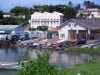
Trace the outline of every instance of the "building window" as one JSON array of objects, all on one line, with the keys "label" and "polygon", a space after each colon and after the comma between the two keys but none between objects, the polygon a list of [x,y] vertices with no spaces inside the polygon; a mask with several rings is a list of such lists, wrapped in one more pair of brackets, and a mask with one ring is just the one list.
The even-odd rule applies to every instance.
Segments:
[{"label": "building window", "polygon": [[69,27],[71,27],[71,24],[69,24]]},{"label": "building window", "polygon": [[74,27],[78,26],[76,25],[75,23]]},{"label": "building window", "polygon": [[65,34],[60,34],[61,38],[65,38]]}]

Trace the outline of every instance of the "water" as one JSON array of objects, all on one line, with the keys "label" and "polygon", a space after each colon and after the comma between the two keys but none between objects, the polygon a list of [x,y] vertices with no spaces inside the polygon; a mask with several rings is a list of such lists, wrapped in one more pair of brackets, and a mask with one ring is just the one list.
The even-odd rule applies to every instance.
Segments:
[{"label": "water", "polygon": [[[88,54],[80,53],[70,52],[60,51],[62,52],[58,51],[52,51],[51,54],[49,62],[52,64],[57,64],[58,66],[58,68],[64,67],[67,68],[71,68],[75,66],[77,64],[81,64],[87,61],[90,61],[95,60],[95,59],[100,57],[99,55]],[[14,47],[10,48],[4,47],[6,48],[3,47],[1,48],[0,49],[0,62],[16,62],[22,60],[23,61],[28,59],[28,58],[32,59],[36,59],[37,57],[37,53],[35,52],[40,50],[34,50],[30,48],[16,48]],[[16,75],[15,72],[16,71],[10,71],[12,70],[8,71],[10,70],[0,70],[0,75]],[[40,51],[41,54],[43,51]]]}]

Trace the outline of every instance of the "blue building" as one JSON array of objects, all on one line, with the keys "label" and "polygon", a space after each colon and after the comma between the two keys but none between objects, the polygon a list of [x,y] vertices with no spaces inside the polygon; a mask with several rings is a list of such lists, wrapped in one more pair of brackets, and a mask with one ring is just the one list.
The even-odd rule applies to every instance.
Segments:
[{"label": "blue building", "polygon": [[21,26],[17,25],[0,25],[0,40],[3,39],[5,39],[7,36],[12,35],[17,35],[22,34],[24,30],[23,29]]}]

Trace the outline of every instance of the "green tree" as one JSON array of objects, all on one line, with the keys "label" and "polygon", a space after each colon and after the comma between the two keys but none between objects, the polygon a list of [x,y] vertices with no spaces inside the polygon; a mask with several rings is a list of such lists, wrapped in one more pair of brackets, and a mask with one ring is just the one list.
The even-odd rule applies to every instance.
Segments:
[{"label": "green tree", "polygon": [[3,19],[3,11],[0,10],[0,19]]},{"label": "green tree", "polygon": [[46,52],[45,50],[43,54],[38,54],[38,58],[36,59],[25,62],[22,62],[21,65],[22,68],[18,71],[18,75],[58,75],[58,71],[54,65],[50,64],[49,63],[50,54],[46,49]]},{"label": "green tree", "polygon": [[28,19],[30,15],[30,8],[17,6],[10,10],[11,13],[15,13],[16,16],[21,15],[25,15]]},{"label": "green tree", "polygon": [[6,17],[2,19],[2,24],[5,25],[14,25],[18,24],[15,18],[10,17]]},{"label": "green tree", "polygon": [[77,10],[81,8],[81,7],[80,3],[79,5],[78,3],[75,7],[75,10],[79,11]]},{"label": "green tree", "polygon": [[87,8],[94,8],[94,4],[95,6],[94,2],[88,1],[84,1],[83,5]]},{"label": "green tree", "polygon": [[74,8],[68,7],[67,7],[64,12],[64,18],[68,19],[75,18],[76,18],[76,12]]},{"label": "green tree", "polygon": [[48,27],[46,26],[39,26],[38,25],[37,30],[42,31],[47,31],[48,29]]},{"label": "green tree", "polygon": [[68,4],[69,7],[73,7],[73,5],[71,1],[69,1]]}]

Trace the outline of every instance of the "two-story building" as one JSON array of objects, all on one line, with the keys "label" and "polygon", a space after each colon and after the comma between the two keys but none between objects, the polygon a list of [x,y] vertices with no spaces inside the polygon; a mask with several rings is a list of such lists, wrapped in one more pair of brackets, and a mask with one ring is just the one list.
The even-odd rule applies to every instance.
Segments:
[{"label": "two-story building", "polygon": [[46,12],[40,13],[41,12],[36,12],[31,15],[30,25],[31,23],[31,28],[37,28],[39,26],[48,26],[48,28],[55,28],[61,25],[63,20],[63,14],[58,12],[48,13],[50,12]]}]

